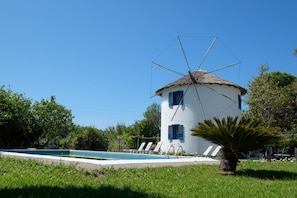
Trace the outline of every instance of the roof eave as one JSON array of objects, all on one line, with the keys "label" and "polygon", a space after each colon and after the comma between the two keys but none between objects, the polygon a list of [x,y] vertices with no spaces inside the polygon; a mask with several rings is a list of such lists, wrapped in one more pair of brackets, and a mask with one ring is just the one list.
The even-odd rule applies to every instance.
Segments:
[{"label": "roof eave", "polygon": [[[186,85],[192,85],[187,83],[186,83],[184,84],[170,85],[170,84],[159,89],[155,92],[156,95],[161,96],[166,90]],[[224,85],[232,87],[234,87],[240,90],[241,94],[241,95],[245,95],[247,92],[248,91],[244,88],[240,86],[236,85],[227,84],[215,83],[197,83],[201,85],[203,84],[207,84],[211,85],[215,84],[220,85]]]}]

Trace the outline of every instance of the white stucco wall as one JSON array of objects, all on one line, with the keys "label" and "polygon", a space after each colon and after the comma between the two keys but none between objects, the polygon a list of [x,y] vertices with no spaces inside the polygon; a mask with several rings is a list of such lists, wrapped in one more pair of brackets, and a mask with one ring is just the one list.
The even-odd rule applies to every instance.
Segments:
[{"label": "white stucco wall", "polygon": [[[182,145],[183,149],[186,153],[195,153],[202,154],[211,143],[201,138],[192,136],[190,130],[196,126],[198,122],[202,122],[206,119],[210,119],[214,117],[222,118],[228,116],[241,116],[241,110],[238,106],[238,95],[240,95],[240,90],[234,87],[223,85],[212,84],[214,85],[196,85],[200,100],[198,98],[194,85],[188,86],[182,86],[169,89],[162,93],[161,114],[161,132],[162,150],[167,151],[171,143]],[[168,125],[180,124],[184,126],[184,140],[168,140]],[[168,103],[169,97],[169,92],[179,91],[184,90],[184,104],[179,106],[177,105],[170,107]]]}]

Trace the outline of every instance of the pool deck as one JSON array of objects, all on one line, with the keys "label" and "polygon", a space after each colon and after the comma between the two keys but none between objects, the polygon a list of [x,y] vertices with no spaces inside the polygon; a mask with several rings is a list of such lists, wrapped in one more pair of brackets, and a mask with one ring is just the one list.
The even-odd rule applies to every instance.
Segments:
[{"label": "pool deck", "polygon": [[26,159],[32,159],[40,161],[44,163],[50,164],[55,163],[61,163],[69,165],[74,165],[78,168],[83,168],[89,170],[105,168],[113,167],[114,168],[141,168],[150,167],[171,166],[179,166],[199,164],[219,164],[219,160],[214,159],[206,157],[183,157],[171,159],[157,159],[135,160],[101,160],[87,159],[79,158],[63,157],[51,156],[32,154],[17,153],[9,152],[0,152],[1,157],[8,157]]}]

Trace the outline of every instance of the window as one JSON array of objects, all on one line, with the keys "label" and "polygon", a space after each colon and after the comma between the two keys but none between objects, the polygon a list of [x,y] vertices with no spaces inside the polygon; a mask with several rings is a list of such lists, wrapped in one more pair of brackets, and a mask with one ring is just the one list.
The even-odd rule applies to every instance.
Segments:
[{"label": "window", "polygon": [[169,140],[176,139],[183,140],[184,138],[184,129],[183,125],[171,125],[169,126],[168,127],[168,138]]},{"label": "window", "polygon": [[241,95],[238,95],[238,108],[241,109],[242,108],[241,105]]},{"label": "window", "polygon": [[183,105],[183,91],[176,91],[174,92],[170,92],[169,95],[169,106],[178,105]]}]

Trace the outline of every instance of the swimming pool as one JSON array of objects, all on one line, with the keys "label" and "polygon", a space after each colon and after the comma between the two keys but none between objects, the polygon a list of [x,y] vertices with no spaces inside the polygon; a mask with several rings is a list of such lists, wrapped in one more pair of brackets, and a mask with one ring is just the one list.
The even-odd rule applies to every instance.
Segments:
[{"label": "swimming pool", "polygon": [[[193,164],[217,164],[220,162],[217,160],[205,157],[181,157],[177,158],[173,156],[169,159],[164,156],[160,155],[137,154],[133,153],[119,153],[96,151],[69,150],[41,149],[6,149],[4,150],[0,150],[0,157],[5,157],[18,158],[26,160],[31,159],[40,161],[43,163],[47,163],[51,164],[56,163],[61,163],[74,165],[78,168],[82,168],[91,170],[111,167],[114,168],[141,168],[148,167],[171,166],[177,166]],[[99,160],[103,157],[109,160]],[[71,155],[76,156],[78,157],[72,157]]]},{"label": "swimming pool", "polygon": [[[166,157],[162,155],[143,154],[131,153],[107,152],[103,151],[76,150],[55,149],[2,149],[1,151],[6,152],[23,153],[27,154],[48,155],[53,156],[74,157],[86,158],[99,159],[104,159],[109,160],[121,159],[130,160],[139,159],[143,160],[150,159],[163,159]],[[174,156],[170,157],[174,159]]]}]

